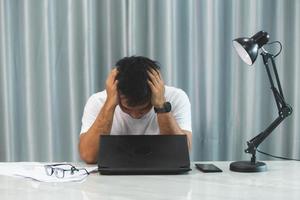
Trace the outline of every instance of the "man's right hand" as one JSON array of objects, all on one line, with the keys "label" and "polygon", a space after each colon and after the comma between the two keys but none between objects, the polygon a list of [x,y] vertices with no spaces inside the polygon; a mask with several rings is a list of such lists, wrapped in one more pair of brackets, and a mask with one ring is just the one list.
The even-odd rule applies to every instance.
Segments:
[{"label": "man's right hand", "polygon": [[105,103],[102,107],[96,119],[93,124],[88,131],[80,135],[79,149],[80,153],[80,157],[87,163],[91,164],[95,164],[97,161],[99,149],[99,135],[109,135],[111,131],[113,120],[114,113],[115,109],[118,104],[118,94],[117,87],[118,81],[115,79],[118,73],[117,69],[113,69],[109,75],[106,81],[106,88],[107,98]]},{"label": "man's right hand", "polygon": [[106,103],[110,105],[111,106],[116,107],[118,104],[118,93],[117,88],[118,80],[116,80],[116,77],[118,73],[118,70],[115,68],[114,68],[109,75],[106,81],[106,86],[107,98]]}]

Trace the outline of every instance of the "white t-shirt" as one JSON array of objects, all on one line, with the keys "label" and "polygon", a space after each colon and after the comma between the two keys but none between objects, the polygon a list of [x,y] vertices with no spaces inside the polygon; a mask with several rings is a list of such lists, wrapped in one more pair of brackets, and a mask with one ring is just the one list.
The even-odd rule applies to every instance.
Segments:
[{"label": "white t-shirt", "polygon": [[[159,129],[157,120],[157,116],[153,108],[147,113],[139,119],[135,119],[126,113],[121,110],[119,106],[117,106],[114,113],[112,127],[110,135],[129,135],[127,134],[136,135],[159,135]],[[172,107],[171,111],[180,128],[188,131],[192,132],[191,123],[191,106],[188,97],[184,91],[180,89],[168,86],[165,86],[165,95],[166,101],[170,102]],[[89,98],[85,106],[83,115],[82,120],[81,133],[87,132],[91,126],[92,126],[105,102],[107,96],[106,91],[102,91],[94,94]]]}]

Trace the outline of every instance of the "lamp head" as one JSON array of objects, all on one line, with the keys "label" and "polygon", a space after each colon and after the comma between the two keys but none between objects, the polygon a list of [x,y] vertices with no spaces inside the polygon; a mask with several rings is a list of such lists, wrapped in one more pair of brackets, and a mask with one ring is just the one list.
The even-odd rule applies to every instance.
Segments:
[{"label": "lamp head", "polygon": [[238,54],[241,58],[246,64],[251,65],[255,62],[256,59],[258,54],[258,50],[269,41],[269,35],[267,32],[263,31],[260,31],[254,35],[250,38],[242,37],[243,38],[238,38],[233,40],[233,46]]}]

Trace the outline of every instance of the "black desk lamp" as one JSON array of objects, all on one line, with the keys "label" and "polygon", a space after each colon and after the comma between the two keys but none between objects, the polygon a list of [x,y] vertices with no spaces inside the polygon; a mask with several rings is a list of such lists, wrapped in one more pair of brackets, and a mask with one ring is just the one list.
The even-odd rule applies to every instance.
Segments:
[{"label": "black desk lamp", "polygon": [[[271,85],[271,89],[275,98],[279,116],[263,131],[246,143],[248,147],[245,151],[247,153],[252,154],[251,161],[240,161],[234,162],[230,164],[230,170],[238,172],[261,172],[267,170],[266,164],[262,162],[256,162],[256,149],[275,128],[288,116],[292,114],[292,108],[285,101],[278,75],[274,58],[280,54],[282,47],[281,43],[278,41],[270,43],[269,44],[276,43],[280,43],[280,51],[275,55],[268,52],[262,47],[268,44],[269,36],[267,32],[261,31],[250,38],[238,38],[233,41],[233,46],[241,58],[246,64],[251,65],[254,63],[257,57],[259,49],[261,49],[261,54],[268,76]],[[276,80],[277,87],[275,86],[270,70],[269,64],[269,60],[271,61],[273,72],[275,76]]]}]

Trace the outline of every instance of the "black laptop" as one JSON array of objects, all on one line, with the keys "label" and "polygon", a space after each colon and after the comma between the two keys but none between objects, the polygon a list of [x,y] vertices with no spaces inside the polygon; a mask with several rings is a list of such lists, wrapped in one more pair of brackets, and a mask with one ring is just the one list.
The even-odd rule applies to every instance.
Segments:
[{"label": "black laptop", "polygon": [[189,172],[190,168],[189,152],[188,150],[187,139],[185,135],[112,135],[102,135],[100,139],[100,145],[98,157],[98,167],[100,174],[111,175],[125,175],[168,174],[179,174]]}]

